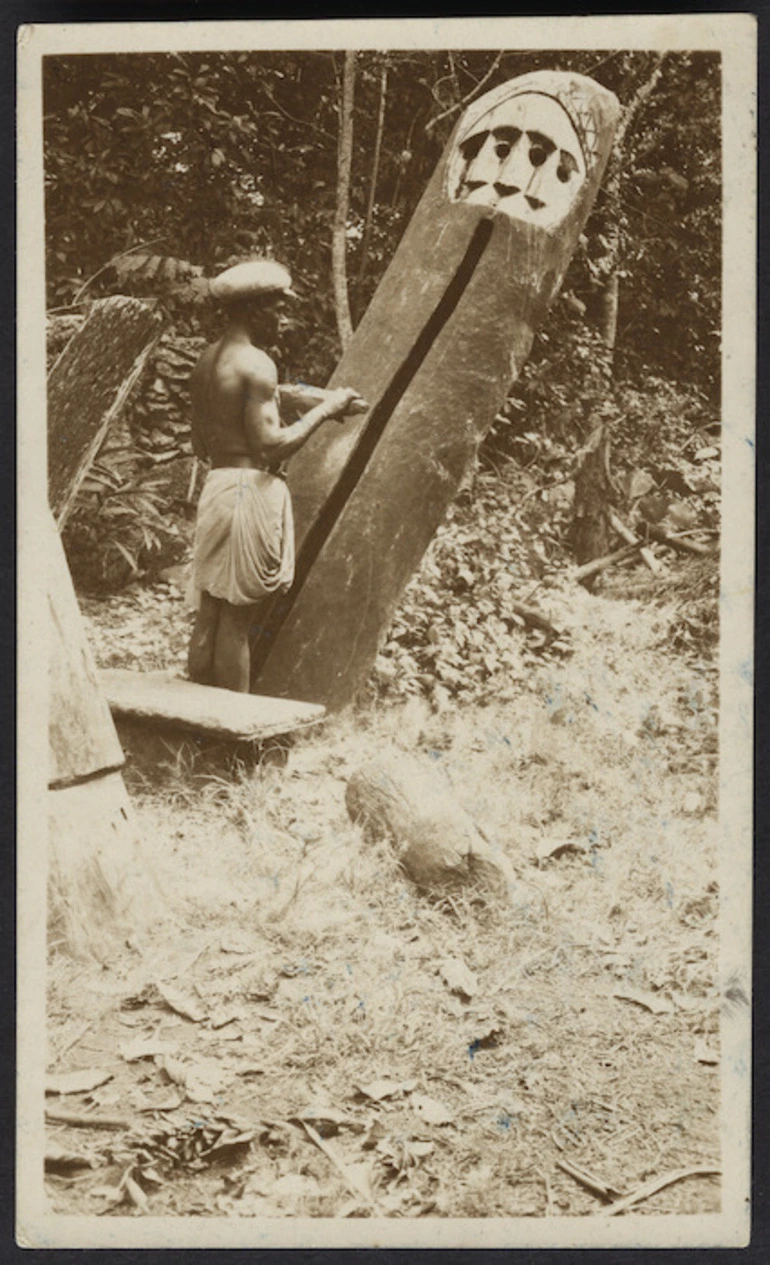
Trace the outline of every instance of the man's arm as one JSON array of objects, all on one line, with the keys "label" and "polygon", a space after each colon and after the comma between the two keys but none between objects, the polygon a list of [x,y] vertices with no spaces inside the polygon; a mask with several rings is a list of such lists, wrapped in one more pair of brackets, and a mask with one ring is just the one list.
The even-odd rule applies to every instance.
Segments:
[{"label": "man's arm", "polygon": [[[287,413],[293,413],[295,417],[303,415],[318,404],[324,402],[331,393],[329,389],[301,383],[280,383],[278,387],[278,403],[281,416],[285,417]],[[359,396],[351,404],[349,411],[350,415],[358,414],[368,411],[370,405]]]},{"label": "man's arm", "polygon": [[297,451],[324,422],[333,418],[341,420],[350,409],[351,402],[359,398],[354,389],[342,388],[329,392],[323,401],[290,426],[282,427],[278,410],[277,393],[277,377],[273,363],[269,358],[258,353],[250,362],[245,372],[245,399],[244,418],[247,441],[253,456],[258,460],[283,461]]}]

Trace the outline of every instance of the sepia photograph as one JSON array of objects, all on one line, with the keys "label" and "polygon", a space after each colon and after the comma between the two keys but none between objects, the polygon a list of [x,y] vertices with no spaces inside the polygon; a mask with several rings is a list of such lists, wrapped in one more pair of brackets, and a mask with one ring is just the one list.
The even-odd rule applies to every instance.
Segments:
[{"label": "sepia photograph", "polygon": [[23,1246],[742,1246],[749,1236],[755,77],[754,19],[736,14],[699,17],[24,26],[19,33],[19,428],[20,690],[18,1240]]}]

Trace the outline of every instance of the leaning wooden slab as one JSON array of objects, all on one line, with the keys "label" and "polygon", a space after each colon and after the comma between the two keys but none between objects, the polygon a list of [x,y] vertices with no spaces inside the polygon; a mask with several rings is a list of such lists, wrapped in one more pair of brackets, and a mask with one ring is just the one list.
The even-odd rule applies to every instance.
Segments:
[{"label": "leaning wooden slab", "polygon": [[246,694],[191,682],[164,671],[142,672],[120,669],[100,671],[100,683],[115,718],[144,723],[152,723],[159,728],[178,730],[222,741],[255,742],[271,737],[287,734],[317,723],[325,717],[325,708],[317,704]]},{"label": "leaning wooden slab", "polygon": [[54,364],[48,378],[48,443],[49,501],[60,530],[74,504],[78,490],[112,424],[120,414],[159,338],[163,323],[162,317],[152,304],[127,296],[114,296],[94,303],[86,322],[74,334]]}]

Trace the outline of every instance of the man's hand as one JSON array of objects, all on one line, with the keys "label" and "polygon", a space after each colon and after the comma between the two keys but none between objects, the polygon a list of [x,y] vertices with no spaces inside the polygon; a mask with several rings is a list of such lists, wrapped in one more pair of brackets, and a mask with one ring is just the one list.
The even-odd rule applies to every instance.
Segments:
[{"label": "man's hand", "polygon": [[291,425],[281,427],[276,400],[277,393],[274,382],[267,380],[255,367],[248,379],[249,387],[245,410],[246,429],[251,451],[258,458],[267,456],[270,460],[283,461],[298,451],[318,428],[331,418],[341,422],[345,416],[368,411],[369,406],[353,388],[341,388],[322,392],[322,400]]},{"label": "man's hand", "polygon": [[369,407],[355,389],[347,387],[348,388],[336,388],[328,394],[323,406],[329,419],[342,421],[346,415],[357,414],[365,411]]}]

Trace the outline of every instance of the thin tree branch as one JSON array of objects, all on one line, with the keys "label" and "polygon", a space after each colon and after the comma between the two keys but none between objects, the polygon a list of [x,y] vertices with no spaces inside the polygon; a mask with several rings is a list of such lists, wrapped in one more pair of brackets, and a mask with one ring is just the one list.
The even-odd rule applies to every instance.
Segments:
[{"label": "thin tree branch", "polygon": [[466,96],[456,103],[436,116],[425,125],[425,135],[430,135],[437,125],[445,118],[462,109],[473,100],[473,99],[491,79],[501,62],[504,50],[501,50],[484,76]]},{"label": "thin tree branch", "polygon": [[618,153],[622,152],[623,145],[630,127],[641,107],[653,91],[662,73],[662,65],[666,55],[664,52],[657,55],[651,71],[647,78],[636,90],[633,96],[623,112],[615,135],[614,146]]},{"label": "thin tree branch", "polygon": [[580,581],[593,575],[620,561],[627,559],[642,548],[643,542],[639,541],[637,545],[628,545],[600,558],[592,560],[576,569],[571,575],[574,580]]},{"label": "thin tree branch", "polygon": [[104,1129],[129,1130],[134,1126],[128,1117],[91,1115],[86,1113],[81,1114],[68,1111],[62,1109],[45,1107],[45,1119],[52,1123],[67,1124],[74,1127],[83,1127],[93,1129]]},{"label": "thin tree branch", "polygon": [[[604,183],[605,194],[611,198],[619,196],[621,178],[624,166],[624,148],[627,135],[639,111],[656,86],[662,72],[662,66],[666,53],[658,53],[651,70],[644,82],[639,85],[623,111],[615,133],[609,168]],[[610,241],[609,247],[600,263],[600,271],[608,281],[618,266],[618,262],[621,255],[622,237],[620,224],[616,221],[611,227],[607,235]]]},{"label": "thin tree branch", "polygon": [[650,537],[660,543],[667,545],[677,551],[700,556],[711,556],[716,552],[713,548],[690,539],[686,539],[681,535],[672,534],[659,526],[648,524],[647,530]]},{"label": "thin tree branch", "polygon": [[[627,544],[635,546],[642,543],[614,512],[610,511],[609,516],[610,524],[615,531]],[[651,549],[646,546],[640,549],[641,556],[651,571],[658,574],[661,569],[661,563],[655,556]]]},{"label": "thin tree branch", "polygon": [[624,1197],[616,1200],[608,1206],[602,1209],[600,1215],[614,1216],[649,1198],[666,1188],[685,1179],[696,1176],[721,1176],[721,1170],[717,1165],[696,1167],[671,1172],[651,1180]]},{"label": "thin tree branch", "polygon": [[275,97],[272,92],[263,81],[261,85],[263,91],[268,98],[275,106],[278,112],[290,121],[302,127],[306,127],[316,132],[327,139],[334,140],[333,136],[311,120],[301,119],[293,115],[286,110]]},{"label": "thin tree branch", "polygon": [[598,69],[609,61],[618,54],[621,50],[613,50],[597,62],[581,72],[587,76],[593,75]]}]

